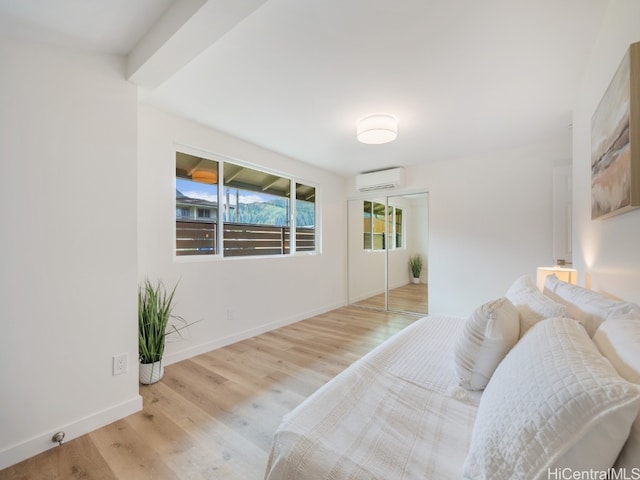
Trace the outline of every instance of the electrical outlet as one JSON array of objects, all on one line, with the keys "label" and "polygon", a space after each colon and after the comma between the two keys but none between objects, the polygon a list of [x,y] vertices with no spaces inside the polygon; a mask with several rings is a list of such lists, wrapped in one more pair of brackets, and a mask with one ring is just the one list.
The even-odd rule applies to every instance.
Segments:
[{"label": "electrical outlet", "polygon": [[128,356],[127,352],[122,354],[116,355],[113,356],[113,376],[125,373],[128,371]]},{"label": "electrical outlet", "polygon": [[227,311],[227,320],[229,321],[233,321],[234,319],[234,312],[232,308],[228,308]]}]

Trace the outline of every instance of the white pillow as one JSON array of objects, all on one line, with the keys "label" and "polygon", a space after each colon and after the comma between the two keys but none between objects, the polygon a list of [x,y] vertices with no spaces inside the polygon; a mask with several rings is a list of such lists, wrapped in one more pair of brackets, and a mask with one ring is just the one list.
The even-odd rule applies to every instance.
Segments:
[{"label": "white pillow", "polygon": [[568,316],[567,309],[544,295],[539,289],[533,279],[529,275],[525,275],[518,278],[508,290],[506,296],[518,310],[520,314],[520,337],[522,337],[533,325],[542,320],[548,318],[564,316]]},{"label": "white pillow", "polygon": [[568,311],[568,316],[577,320],[584,325],[591,338],[600,324],[606,319],[615,318],[640,318],[640,307],[632,303],[609,298],[599,293],[580,286],[561,281],[555,274],[545,277],[544,294],[559,303],[565,305]]},{"label": "white pillow", "polygon": [[[640,318],[633,319],[612,319],[602,323],[594,335],[593,340],[602,354],[607,358],[622,377],[633,383],[640,384]],[[630,434],[614,466],[619,469],[626,468],[629,473],[634,468],[640,468],[640,414],[631,428]]]},{"label": "white pillow", "polygon": [[461,386],[469,390],[480,390],[484,389],[498,364],[518,340],[520,326],[518,311],[509,300],[504,297],[485,304],[476,309],[466,321],[458,336],[454,349],[454,367]]},{"label": "white pillow", "polygon": [[620,377],[606,359],[600,354],[582,326],[574,320],[566,318],[551,318],[538,323],[513,348],[497,368],[482,396],[473,430],[470,449],[464,465],[464,478],[481,479],[547,479],[550,471],[560,471],[565,468],[575,471],[595,470],[602,471],[612,466],[628,435],[630,427],[640,408],[640,388]]}]

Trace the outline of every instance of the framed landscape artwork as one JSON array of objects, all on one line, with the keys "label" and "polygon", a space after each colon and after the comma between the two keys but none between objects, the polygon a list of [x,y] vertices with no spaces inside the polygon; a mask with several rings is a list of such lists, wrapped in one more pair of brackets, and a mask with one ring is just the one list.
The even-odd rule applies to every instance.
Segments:
[{"label": "framed landscape artwork", "polygon": [[631,45],[626,53],[591,120],[591,201],[592,219],[611,217],[628,211],[640,207],[640,42]]}]

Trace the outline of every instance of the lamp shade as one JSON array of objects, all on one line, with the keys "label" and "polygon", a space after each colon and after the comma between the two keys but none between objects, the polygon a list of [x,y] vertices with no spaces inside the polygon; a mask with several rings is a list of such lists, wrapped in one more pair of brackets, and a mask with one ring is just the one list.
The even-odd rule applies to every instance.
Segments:
[{"label": "lamp shade", "polygon": [[547,276],[554,274],[562,281],[573,284],[577,284],[577,272],[575,269],[560,267],[554,266],[556,267],[537,267],[537,284],[538,288],[542,291],[544,287],[545,280]]},{"label": "lamp shade", "polygon": [[375,114],[362,118],[357,125],[357,139],[361,142],[367,144],[382,144],[390,142],[396,139],[398,130],[398,125],[397,120],[394,116],[386,114]]},{"label": "lamp shade", "polygon": [[202,183],[213,184],[217,183],[218,176],[217,172],[213,171],[205,170],[195,170],[191,176],[192,180],[198,182]]}]

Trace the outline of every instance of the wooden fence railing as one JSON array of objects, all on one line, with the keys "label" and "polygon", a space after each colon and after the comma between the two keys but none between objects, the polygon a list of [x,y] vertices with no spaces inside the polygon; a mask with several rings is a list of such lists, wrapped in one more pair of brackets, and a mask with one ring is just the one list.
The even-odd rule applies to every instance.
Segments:
[{"label": "wooden fence railing", "polygon": [[[273,226],[233,223],[224,223],[223,228],[223,234],[224,256],[247,256],[288,254],[290,250],[290,228]],[[217,253],[217,224],[212,222],[176,220],[176,255],[204,255]],[[315,228],[296,228],[296,251],[315,251]]]},{"label": "wooden fence railing", "polygon": [[215,254],[217,251],[217,234],[216,223],[210,222],[192,221],[176,220],[176,255],[200,255]]}]

